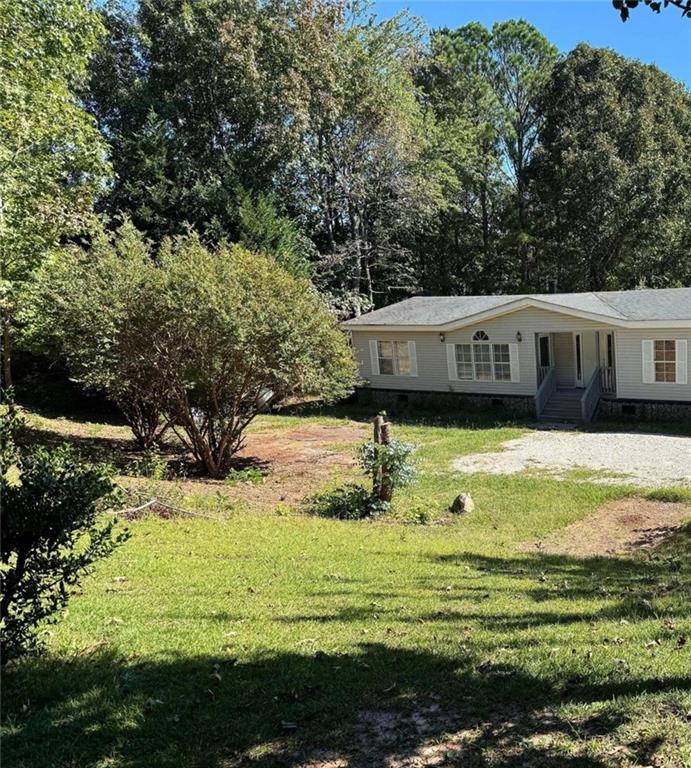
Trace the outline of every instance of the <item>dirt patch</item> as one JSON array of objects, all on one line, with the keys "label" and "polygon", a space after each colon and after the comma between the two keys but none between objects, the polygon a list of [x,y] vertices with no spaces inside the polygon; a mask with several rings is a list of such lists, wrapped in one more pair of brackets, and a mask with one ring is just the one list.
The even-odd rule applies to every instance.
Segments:
[{"label": "dirt patch", "polygon": [[246,446],[237,456],[263,468],[268,472],[266,481],[260,485],[243,485],[241,492],[242,498],[249,501],[255,500],[267,504],[296,503],[325,483],[341,470],[345,473],[351,473],[356,467],[355,454],[351,447],[367,439],[370,431],[369,425],[354,423],[339,426],[309,425],[290,430],[251,433],[248,437]]},{"label": "dirt patch", "polygon": [[460,755],[465,745],[477,733],[475,728],[460,728],[459,720],[442,711],[437,703],[408,712],[381,710],[368,710],[360,712],[350,748],[346,757],[334,752],[325,751],[313,753],[308,761],[299,763],[304,768],[368,768],[375,765],[384,768],[428,768],[450,764],[446,760]]},{"label": "dirt patch", "polygon": [[544,540],[525,543],[521,547],[522,551],[537,551],[548,554],[591,557],[627,554],[637,549],[654,547],[663,539],[682,525],[683,521],[691,516],[691,506],[683,503],[660,502],[636,498],[628,498],[608,503],[589,516],[552,534]]},{"label": "dirt patch", "polygon": [[238,482],[200,478],[175,479],[156,482],[156,488],[152,489],[150,480],[139,477],[121,477],[122,484],[136,492],[138,501],[145,501],[154,495],[178,507],[185,508],[192,507],[213,516],[223,515],[229,505],[239,501],[245,506],[258,509],[271,509],[280,504],[294,506],[329,482],[354,476],[357,471],[354,447],[369,436],[369,425],[351,422],[332,426],[311,424],[294,429],[273,429],[249,432],[245,446],[236,456],[238,468],[254,467],[264,473],[264,480],[257,482]]}]

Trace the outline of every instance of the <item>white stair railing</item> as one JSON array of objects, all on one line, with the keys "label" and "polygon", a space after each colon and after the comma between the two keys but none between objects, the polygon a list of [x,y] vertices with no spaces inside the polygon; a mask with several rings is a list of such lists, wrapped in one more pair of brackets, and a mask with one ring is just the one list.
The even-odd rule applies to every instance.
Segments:
[{"label": "white stair railing", "polygon": [[535,396],[535,406],[536,416],[539,418],[546,405],[556,388],[556,377],[554,367],[550,365],[542,379]]},{"label": "white stair railing", "polygon": [[594,372],[585,389],[581,399],[581,413],[582,421],[586,423],[591,422],[598,406],[601,394],[601,369],[597,368]]}]

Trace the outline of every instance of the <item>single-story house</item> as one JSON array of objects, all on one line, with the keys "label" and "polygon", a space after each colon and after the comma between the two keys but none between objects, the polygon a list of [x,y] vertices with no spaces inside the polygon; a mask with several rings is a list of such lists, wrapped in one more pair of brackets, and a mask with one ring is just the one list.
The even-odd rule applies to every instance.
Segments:
[{"label": "single-story house", "polygon": [[415,297],[346,321],[363,382],[359,395],[382,405],[395,401],[466,401],[499,405],[543,418],[590,422],[598,413],[645,416],[653,418],[691,418],[691,386],[689,346],[691,342],[691,287],[626,291],[520,295]]}]

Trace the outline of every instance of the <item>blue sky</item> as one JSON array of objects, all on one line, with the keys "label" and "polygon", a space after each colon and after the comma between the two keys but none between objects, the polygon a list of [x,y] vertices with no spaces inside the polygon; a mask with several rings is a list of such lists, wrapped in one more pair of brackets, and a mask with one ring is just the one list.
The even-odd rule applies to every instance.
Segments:
[{"label": "blue sky", "polygon": [[455,28],[471,21],[479,21],[490,28],[494,22],[514,18],[524,18],[535,26],[563,52],[570,50],[580,41],[596,47],[609,47],[628,57],[654,64],[691,87],[691,19],[681,18],[681,12],[670,6],[657,16],[641,3],[639,7],[632,11],[630,19],[624,24],[607,0],[411,0],[376,0],[374,10],[378,16],[389,17],[404,9],[422,18],[431,28],[445,26]]}]

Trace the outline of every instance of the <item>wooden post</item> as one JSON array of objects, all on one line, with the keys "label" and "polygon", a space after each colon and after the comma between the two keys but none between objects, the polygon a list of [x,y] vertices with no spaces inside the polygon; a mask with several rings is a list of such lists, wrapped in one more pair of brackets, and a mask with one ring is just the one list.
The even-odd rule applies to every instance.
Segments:
[{"label": "wooden post", "polygon": [[[390,502],[393,494],[393,488],[388,478],[383,472],[380,467],[373,479],[373,495],[381,501]],[[383,414],[378,414],[373,421],[374,429],[374,443],[380,445],[388,445],[391,441],[391,423],[386,421]]]},{"label": "wooden post", "polygon": [[373,441],[377,444],[381,443],[381,434],[382,426],[385,422],[384,421],[384,417],[380,414],[373,419],[373,433]]}]

